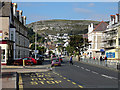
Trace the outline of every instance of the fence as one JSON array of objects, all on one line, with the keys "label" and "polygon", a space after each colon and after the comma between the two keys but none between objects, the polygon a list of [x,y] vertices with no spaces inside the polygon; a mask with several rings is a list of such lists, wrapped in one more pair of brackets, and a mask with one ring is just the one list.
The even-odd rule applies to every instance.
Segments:
[{"label": "fence", "polygon": [[[103,67],[108,67],[112,68],[117,69],[118,66],[117,66],[120,62],[120,60],[110,60],[104,61],[106,60],[102,61],[98,60],[100,59],[95,60],[97,59],[94,60],[94,59],[80,58],[80,61],[83,62],[92,64],[96,65],[105,66]],[[73,61],[78,61],[78,57],[73,57]],[[66,57],[67,60],[71,59],[69,58],[71,57]]]}]

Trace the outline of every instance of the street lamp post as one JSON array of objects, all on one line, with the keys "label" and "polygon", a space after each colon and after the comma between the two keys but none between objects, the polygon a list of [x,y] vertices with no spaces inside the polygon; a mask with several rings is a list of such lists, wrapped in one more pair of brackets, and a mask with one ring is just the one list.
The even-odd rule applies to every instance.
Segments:
[{"label": "street lamp post", "polygon": [[35,60],[37,55],[36,49],[37,51],[37,28],[35,31]]}]

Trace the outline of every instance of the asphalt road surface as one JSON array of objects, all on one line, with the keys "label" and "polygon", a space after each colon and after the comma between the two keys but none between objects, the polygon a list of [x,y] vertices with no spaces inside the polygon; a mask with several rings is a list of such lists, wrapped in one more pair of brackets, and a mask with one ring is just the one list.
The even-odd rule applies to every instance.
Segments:
[{"label": "asphalt road surface", "polygon": [[[55,67],[54,67],[52,71],[46,72],[27,73],[20,73],[19,76],[21,81],[22,79],[22,88],[104,88],[103,90],[119,90],[117,89],[119,86],[119,80],[118,75],[119,75],[117,71],[110,70],[105,68],[102,68],[94,66],[91,65],[78,62],[74,62],[73,66],[68,63],[70,62],[64,61],[65,62],[61,65],[63,66]],[[20,85],[19,89],[21,87]],[[86,89],[88,90],[90,89]],[[110,89],[107,89],[108,88]]]}]

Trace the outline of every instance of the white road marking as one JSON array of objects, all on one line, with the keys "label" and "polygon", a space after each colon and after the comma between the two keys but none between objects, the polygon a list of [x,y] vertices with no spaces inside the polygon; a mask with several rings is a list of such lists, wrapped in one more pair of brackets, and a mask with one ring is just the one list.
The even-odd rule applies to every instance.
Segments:
[{"label": "white road marking", "polygon": [[117,78],[110,76],[106,76],[108,75],[101,74],[101,76],[111,79],[117,79]]},{"label": "white road marking", "polygon": [[91,71],[89,69],[85,69],[87,71]]},{"label": "white road marking", "polygon": [[83,69],[84,69],[84,67],[80,67]]},{"label": "white road marking", "polygon": [[79,67],[78,65],[77,67]]},{"label": "white road marking", "polygon": [[96,74],[100,74],[99,73],[92,71],[92,73]]},{"label": "white road marking", "polygon": [[76,66],[78,65],[73,65]]}]

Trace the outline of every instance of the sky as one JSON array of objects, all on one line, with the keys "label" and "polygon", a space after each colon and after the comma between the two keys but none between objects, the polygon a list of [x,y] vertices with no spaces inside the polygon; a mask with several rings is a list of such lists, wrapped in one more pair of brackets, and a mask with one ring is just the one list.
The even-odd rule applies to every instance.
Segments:
[{"label": "sky", "polygon": [[103,21],[101,20],[106,21],[108,21],[110,17],[110,15],[118,13],[118,2],[17,2],[18,6],[18,10],[23,10],[23,15],[27,16],[27,24],[37,21],[44,20],[59,19],[76,20],[92,20]]}]

